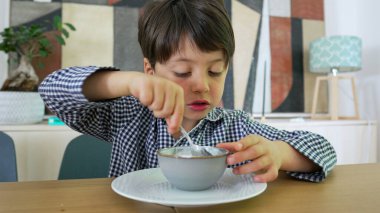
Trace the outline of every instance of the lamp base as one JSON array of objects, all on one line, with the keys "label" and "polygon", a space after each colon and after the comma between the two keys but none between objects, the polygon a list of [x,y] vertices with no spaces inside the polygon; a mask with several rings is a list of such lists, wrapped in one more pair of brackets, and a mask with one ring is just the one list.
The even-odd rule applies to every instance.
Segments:
[{"label": "lamp base", "polygon": [[[314,92],[311,114],[311,119],[329,119],[333,120],[346,119],[359,119],[358,101],[357,99],[355,83],[354,77],[351,75],[332,75],[330,76],[321,76],[317,77]],[[339,104],[338,106],[339,94],[339,88],[338,86],[339,80],[343,80],[347,79],[351,81],[353,97],[353,101],[355,112],[354,116],[339,116],[338,114]],[[329,90],[329,95],[331,96],[330,101],[330,108],[329,113],[325,114],[318,114],[316,113],[318,101],[318,95],[321,81],[326,81],[330,82],[331,87]]]}]

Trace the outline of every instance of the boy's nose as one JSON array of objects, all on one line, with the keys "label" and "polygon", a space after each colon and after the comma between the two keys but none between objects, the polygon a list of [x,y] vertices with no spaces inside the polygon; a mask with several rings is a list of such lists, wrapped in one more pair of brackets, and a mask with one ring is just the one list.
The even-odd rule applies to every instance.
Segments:
[{"label": "boy's nose", "polygon": [[194,77],[192,88],[193,92],[204,93],[209,91],[209,86],[207,77],[202,76],[196,77],[194,75],[195,79]]}]

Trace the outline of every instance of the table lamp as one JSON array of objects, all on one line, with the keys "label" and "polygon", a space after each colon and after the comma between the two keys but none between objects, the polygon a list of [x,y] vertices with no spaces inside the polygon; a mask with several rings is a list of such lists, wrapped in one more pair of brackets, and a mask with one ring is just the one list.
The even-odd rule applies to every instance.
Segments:
[{"label": "table lamp", "polygon": [[[343,35],[338,36],[332,36],[320,38],[311,42],[309,47],[310,55],[310,59],[309,63],[311,72],[316,73],[325,73],[329,75],[325,76],[317,76],[312,103],[311,118],[313,119],[322,118],[330,118],[331,120],[346,119],[359,119],[358,104],[355,85],[355,81],[353,75],[343,74],[342,73],[357,71],[361,69],[361,50],[362,44],[361,39],[355,36]],[[339,116],[338,111],[339,89],[338,85],[340,80],[344,79],[350,80],[352,85],[353,101],[355,112],[354,116]],[[320,88],[320,81],[327,81],[329,84],[329,113],[325,114],[317,114],[316,111],[318,100],[318,92]]]}]

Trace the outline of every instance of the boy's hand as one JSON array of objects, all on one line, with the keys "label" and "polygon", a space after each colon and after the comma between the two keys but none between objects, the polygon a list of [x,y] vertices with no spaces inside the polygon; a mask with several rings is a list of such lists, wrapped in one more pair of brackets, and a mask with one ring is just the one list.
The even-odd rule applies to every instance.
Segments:
[{"label": "boy's hand", "polygon": [[182,123],[184,112],[184,95],[182,87],[171,81],[159,77],[143,74],[142,75],[138,75],[130,85],[129,90],[131,94],[138,99],[141,103],[149,108],[153,112],[155,117],[161,118],[165,118],[167,122],[168,126],[168,132],[171,134],[177,133],[179,131],[179,127]]},{"label": "boy's hand", "polygon": [[239,163],[249,160],[251,160],[251,162],[235,168],[233,170],[234,174],[247,174],[253,172],[255,172],[254,180],[260,182],[269,182],[274,180],[277,178],[279,169],[281,168],[282,158],[280,148],[275,144],[278,142],[272,142],[265,138],[261,136],[257,135],[249,135],[236,142],[222,143],[217,145],[217,147],[226,149],[233,153],[227,157],[227,164],[232,165]]}]

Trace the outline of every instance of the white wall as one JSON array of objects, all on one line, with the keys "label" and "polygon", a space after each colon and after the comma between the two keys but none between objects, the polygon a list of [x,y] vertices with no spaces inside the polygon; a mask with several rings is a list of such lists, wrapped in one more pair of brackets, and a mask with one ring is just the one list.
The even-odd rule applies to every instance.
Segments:
[{"label": "white wall", "polygon": [[[380,19],[380,11],[379,13],[380,4],[380,0],[324,0],[325,4],[325,13],[326,35],[355,35],[361,37],[363,42],[362,57],[362,70],[354,74],[357,80],[356,82],[358,93],[360,115],[362,119],[377,120],[378,124],[377,132],[378,138],[378,145],[377,149],[378,157],[378,162],[380,162],[380,89],[380,24],[378,23]],[[340,87],[342,91],[340,101],[340,108],[344,113],[348,113],[352,112],[352,101],[348,94],[351,88],[346,84],[341,84]],[[365,139],[357,142],[365,144]]]},{"label": "white wall", "polygon": [[[0,32],[2,32],[4,28],[8,27],[9,26],[10,8],[10,0],[1,0],[0,3],[0,15],[1,13],[0,20]],[[0,87],[1,87],[7,75],[8,69],[7,59],[7,55],[2,52],[0,52]]]}]

